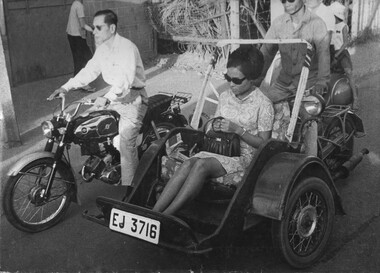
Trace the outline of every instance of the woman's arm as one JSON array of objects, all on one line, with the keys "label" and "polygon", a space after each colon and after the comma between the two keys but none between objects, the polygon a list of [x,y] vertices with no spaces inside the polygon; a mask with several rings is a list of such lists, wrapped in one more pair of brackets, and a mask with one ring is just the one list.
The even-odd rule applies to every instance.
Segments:
[{"label": "woman's arm", "polygon": [[250,134],[245,128],[241,127],[240,128],[240,134],[239,132],[237,133],[243,141],[244,141],[251,146],[255,148],[258,148],[260,145],[271,137],[271,132],[273,131],[259,131],[257,135]]},{"label": "woman's arm", "polygon": [[259,131],[257,135],[252,135],[254,134],[249,133],[247,129],[242,127],[235,123],[226,119],[223,119],[218,122],[217,120],[214,124],[214,128],[221,130],[219,131],[234,133],[240,136],[241,139],[251,146],[255,148],[257,148],[265,141],[271,137],[271,130],[269,131]]}]

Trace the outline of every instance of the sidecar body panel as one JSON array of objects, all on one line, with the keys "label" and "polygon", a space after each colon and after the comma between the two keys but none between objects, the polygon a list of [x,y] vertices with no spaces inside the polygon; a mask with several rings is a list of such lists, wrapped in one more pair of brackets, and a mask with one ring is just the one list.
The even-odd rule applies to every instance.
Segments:
[{"label": "sidecar body panel", "polygon": [[284,152],[277,154],[270,159],[269,160],[263,169],[256,183],[255,189],[253,193],[252,206],[252,213],[269,218],[281,221],[285,206],[291,192],[297,182],[302,178],[309,176],[319,177],[329,186],[334,196],[336,208],[338,213],[344,213],[342,207],[341,200],[329,173],[319,158],[305,155],[306,154]]},{"label": "sidecar body panel", "polygon": [[[152,193],[161,176],[161,157],[166,154],[167,140],[181,133],[182,141],[190,147],[203,141],[203,132],[187,128],[174,128],[166,136],[152,144],[143,155],[141,159],[133,181],[134,189],[130,196],[127,196],[121,201],[101,197],[97,198],[97,205],[102,213],[102,217],[94,217],[85,212],[83,217],[114,230],[110,225],[114,218],[112,212],[116,209],[137,219],[141,218],[160,222],[159,241],[153,242],[161,246],[189,253],[205,253],[215,248],[231,244],[242,231],[266,219],[281,219],[283,212],[283,208],[292,189],[299,177],[310,175],[318,175],[331,187],[338,204],[340,201],[329,175],[318,158],[310,157],[299,153],[299,147],[294,147],[285,141],[269,140],[259,147],[241,183],[232,192],[226,200],[207,200],[200,198],[187,205],[174,216],[166,215],[152,211],[156,199]],[[115,230],[130,236],[139,238],[138,236]],[[203,194],[206,199],[211,195]]]},{"label": "sidecar body panel", "polygon": [[[116,209],[130,213],[139,217],[145,217],[149,219],[158,221],[160,222],[159,237],[158,244],[170,248],[191,253],[201,253],[206,251],[198,250],[196,248],[199,242],[190,227],[184,222],[178,218],[173,216],[161,214],[145,208],[128,203],[104,197],[98,197],[96,201],[97,205],[103,213],[104,217],[104,221],[99,222],[99,223],[112,229],[117,228],[118,223],[115,218],[111,214],[112,210]],[[142,226],[139,226],[136,232],[136,236],[138,236],[139,231]],[[89,218],[92,216],[86,216]]]}]

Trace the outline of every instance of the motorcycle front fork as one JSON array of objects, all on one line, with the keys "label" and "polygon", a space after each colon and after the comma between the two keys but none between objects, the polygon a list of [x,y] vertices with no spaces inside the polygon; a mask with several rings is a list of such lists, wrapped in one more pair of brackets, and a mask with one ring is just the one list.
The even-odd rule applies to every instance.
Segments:
[{"label": "motorcycle front fork", "polygon": [[[65,147],[65,145],[62,140],[59,143],[54,155],[54,160],[51,172],[50,172],[47,184],[45,189],[42,193],[41,191],[41,196],[44,200],[48,200],[50,197],[50,192],[57,169],[57,165],[60,160],[62,159]],[[53,138],[49,139],[48,140],[45,146],[44,151],[48,152],[52,152],[53,151],[54,143],[55,143]]]}]

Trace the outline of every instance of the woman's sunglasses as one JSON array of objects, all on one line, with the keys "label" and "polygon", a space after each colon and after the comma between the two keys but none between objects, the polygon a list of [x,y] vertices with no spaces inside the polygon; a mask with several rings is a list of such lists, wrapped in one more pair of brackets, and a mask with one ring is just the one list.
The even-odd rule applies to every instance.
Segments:
[{"label": "woman's sunglasses", "polygon": [[237,85],[243,84],[242,83],[246,78],[247,77],[241,78],[232,78],[226,74],[224,74],[225,81],[226,79],[229,82],[231,82]]},{"label": "woman's sunglasses", "polygon": [[283,4],[287,2],[292,3],[296,0],[281,0],[281,1]]}]

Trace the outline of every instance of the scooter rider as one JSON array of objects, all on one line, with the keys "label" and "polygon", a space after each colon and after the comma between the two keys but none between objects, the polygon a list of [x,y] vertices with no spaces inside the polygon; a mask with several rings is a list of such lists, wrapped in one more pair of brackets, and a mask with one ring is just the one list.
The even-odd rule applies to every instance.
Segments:
[{"label": "scooter rider", "polygon": [[[326,91],[330,76],[329,36],[324,21],[319,17],[308,10],[304,4],[304,0],[282,0],[285,11],[285,13],[274,20],[264,39],[303,39],[309,42],[314,48],[314,54],[311,63],[306,88],[314,87],[312,92],[321,94]],[[279,75],[274,84],[270,88],[263,89],[263,93],[275,104],[280,103],[296,93],[304,60],[306,53],[306,48],[304,44],[263,44],[261,50],[264,56],[264,69],[262,77],[264,77],[278,49],[281,55],[281,70]],[[305,153],[317,156],[317,123],[312,121],[305,135]],[[309,116],[301,110],[301,118],[305,119]]]},{"label": "scooter rider", "polygon": [[93,21],[94,28],[93,32],[97,49],[93,57],[81,71],[76,76],[72,78],[60,88],[56,90],[49,96],[48,100],[51,100],[61,93],[66,93],[71,90],[79,88],[88,84],[94,80],[101,74],[105,82],[110,85],[109,90],[103,97],[98,97],[94,105],[99,109],[104,108],[116,110],[120,115],[119,127],[120,143],[121,169],[121,185],[126,186],[130,186],[138,163],[138,158],[136,140],[141,127],[143,118],[147,110],[148,100],[147,94],[145,88],[145,76],[143,64],[138,50],[135,44],[117,33],[117,25],[118,19],[116,14],[110,10],[103,10],[96,12]]}]

